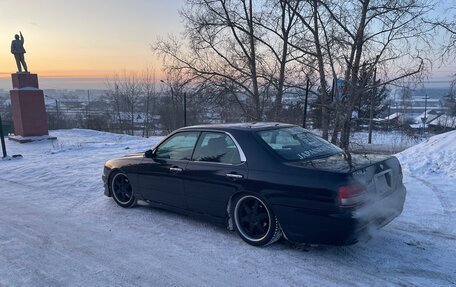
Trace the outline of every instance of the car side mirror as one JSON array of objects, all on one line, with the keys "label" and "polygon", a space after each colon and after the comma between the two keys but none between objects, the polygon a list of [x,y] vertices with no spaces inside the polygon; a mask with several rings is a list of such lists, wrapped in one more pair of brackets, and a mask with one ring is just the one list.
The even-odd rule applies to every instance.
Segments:
[{"label": "car side mirror", "polygon": [[153,150],[150,149],[146,151],[144,155],[146,158],[154,158],[155,154]]}]

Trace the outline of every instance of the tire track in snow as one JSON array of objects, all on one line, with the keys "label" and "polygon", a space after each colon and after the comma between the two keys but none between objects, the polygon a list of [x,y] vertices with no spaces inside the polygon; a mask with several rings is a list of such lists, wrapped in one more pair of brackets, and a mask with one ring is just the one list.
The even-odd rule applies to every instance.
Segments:
[{"label": "tire track in snow", "polygon": [[456,220],[453,207],[452,204],[445,194],[444,192],[439,189],[433,184],[423,179],[416,176],[410,175],[413,178],[417,180],[427,187],[431,189],[431,191],[435,194],[441,205],[443,209],[444,217],[444,219],[441,224],[441,229],[446,231],[450,236],[454,236],[455,235],[455,231],[447,228],[453,224],[454,220]]},{"label": "tire track in snow", "polygon": [[0,183],[3,182],[9,184],[16,185],[17,187],[24,188],[33,189],[37,187],[29,185],[14,181],[5,179],[0,179]]},{"label": "tire track in snow", "polygon": [[[47,199],[52,201],[57,198],[65,197],[66,195],[59,192],[52,191],[45,193],[36,192],[44,189],[48,190],[52,190],[52,186],[43,186],[39,187],[11,180],[4,179],[0,179],[0,190],[2,186],[10,187],[8,191],[11,192],[18,192],[18,189],[21,189],[21,191],[28,192],[30,196],[33,193],[33,198],[37,200],[41,200],[43,199],[36,196],[40,196]],[[97,191],[87,193],[83,193],[79,192],[80,190],[76,187],[77,194],[72,196],[72,200],[67,202],[68,206],[63,207],[66,211],[64,215],[68,215],[73,213],[77,210],[86,208],[85,204],[86,205],[93,200],[94,194],[98,195],[103,193]],[[53,199],[49,199],[50,194]]]},{"label": "tire track in snow", "polygon": [[434,185],[431,183],[425,180],[413,175],[409,175],[413,178],[419,181],[431,189],[436,196],[440,202],[440,203],[443,208],[445,215],[448,215],[449,217],[453,217],[453,212],[454,210],[452,204],[445,194]]}]

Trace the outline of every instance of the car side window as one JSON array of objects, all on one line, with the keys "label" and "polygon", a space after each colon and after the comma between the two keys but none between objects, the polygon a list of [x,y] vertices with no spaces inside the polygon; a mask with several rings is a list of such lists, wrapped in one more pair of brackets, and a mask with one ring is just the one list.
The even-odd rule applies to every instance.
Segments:
[{"label": "car side window", "polygon": [[168,139],[158,147],[155,153],[155,158],[160,159],[185,160],[190,160],[194,147],[199,135],[199,132],[181,132],[174,135]]},{"label": "car side window", "polygon": [[213,162],[220,163],[233,164],[237,164],[242,163],[239,151],[236,145],[229,135],[223,133],[211,132],[203,132],[198,142],[193,156],[193,160],[198,161]]}]

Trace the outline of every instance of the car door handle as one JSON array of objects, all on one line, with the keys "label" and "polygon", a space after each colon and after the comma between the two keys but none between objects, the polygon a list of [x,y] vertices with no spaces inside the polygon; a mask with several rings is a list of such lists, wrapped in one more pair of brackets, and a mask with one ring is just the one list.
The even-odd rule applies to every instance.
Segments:
[{"label": "car door handle", "polygon": [[178,167],[172,167],[168,170],[172,171],[170,172],[179,173],[183,171],[183,169]]},{"label": "car door handle", "polygon": [[227,173],[229,174],[226,174],[226,178],[227,177],[234,179],[242,179],[243,177],[243,175],[231,173]]}]

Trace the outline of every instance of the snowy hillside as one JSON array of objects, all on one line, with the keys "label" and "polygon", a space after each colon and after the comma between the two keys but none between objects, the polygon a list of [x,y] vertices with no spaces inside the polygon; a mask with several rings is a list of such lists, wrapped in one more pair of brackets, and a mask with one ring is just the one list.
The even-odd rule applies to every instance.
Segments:
[{"label": "snowy hillside", "polygon": [[430,175],[434,174],[439,175],[444,175],[452,178],[456,178],[456,130],[450,132],[434,136],[422,143],[406,150],[398,155],[398,156],[404,169],[416,175]]},{"label": "snowy hillside", "polygon": [[[1,163],[2,175],[6,179],[19,182],[24,185],[62,187],[68,191],[68,187],[87,188],[86,192],[99,191],[102,167],[104,163],[111,158],[120,156],[130,153],[147,150],[159,141],[160,137],[152,137],[147,139],[140,137],[100,132],[91,130],[73,129],[67,130],[51,131],[51,135],[58,137],[58,141],[44,141],[25,144],[19,144],[15,142],[7,141],[9,155],[16,154],[21,154],[25,157],[21,160]],[[71,193],[70,196],[78,196]]]},{"label": "snowy hillside", "polygon": [[284,241],[262,249],[247,245],[234,233],[199,220],[149,207],[144,203],[132,209],[119,208],[111,199],[104,196],[101,175],[103,164],[108,159],[130,153],[146,150],[159,141],[158,137],[148,139],[86,130],[59,130],[50,133],[59,139],[54,142],[46,141],[23,144],[7,141],[8,154],[22,153],[24,159],[0,162],[0,220],[0,286],[367,286],[456,286],[456,178],[454,174],[456,132],[437,136],[398,155],[404,168],[404,181],[408,191],[405,207],[401,216],[379,231],[370,241],[346,247],[319,246],[315,247],[295,246]]}]

